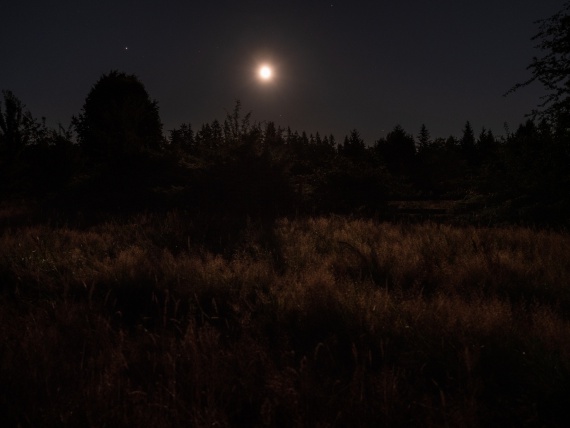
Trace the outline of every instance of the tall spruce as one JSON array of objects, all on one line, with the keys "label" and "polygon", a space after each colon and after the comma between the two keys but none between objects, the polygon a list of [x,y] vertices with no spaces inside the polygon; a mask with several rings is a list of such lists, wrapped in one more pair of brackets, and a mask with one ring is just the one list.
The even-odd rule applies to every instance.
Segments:
[{"label": "tall spruce", "polygon": [[39,126],[25,106],[11,91],[5,90],[2,91],[3,99],[3,104],[0,99],[0,151],[4,153],[7,158],[12,158],[18,155],[24,148],[28,144],[32,142]]}]

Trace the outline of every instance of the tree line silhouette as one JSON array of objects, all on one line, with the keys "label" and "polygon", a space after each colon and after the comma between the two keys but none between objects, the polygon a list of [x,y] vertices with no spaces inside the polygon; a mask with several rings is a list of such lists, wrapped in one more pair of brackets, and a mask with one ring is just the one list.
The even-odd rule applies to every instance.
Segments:
[{"label": "tree line silhouette", "polygon": [[386,214],[388,201],[402,199],[464,199],[487,209],[488,216],[501,220],[547,223],[568,223],[570,209],[568,191],[570,187],[570,110],[567,55],[570,51],[564,41],[570,31],[569,2],[562,11],[542,23],[537,38],[546,56],[531,63],[532,78],[513,87],[512,91],[538,80],[551,92],[525,123],[499,137],[484,128],[477,135],[470,122],[466,122],[460,137],[433,138],[424,124],[414,136],[398,125],[385,136],[368,146],[355,128],[340,143],[331,135],[300,133],[271,122],[254,122],[250,113],[244,114],[239,100],[225,119],[203,124],[195,131],[189,122],[171,130],[164,136],[157,102],[153,101],[137,77],[116,71],[103,75],[90,90],[80,114],[72,118],[70,127],[49,128],[44,118],[37,120],[11,91],[3,91],[0,106],[0,141],[1,189],[4,196],[55,195],[58,203],[91,204],[91,208],[180,206],[250,213],[287,214],[292,212]]},{"label": "tree line silhouette", "polygon": [[569,159],[568,130],[557,128],[544,117],[538,122],[530,120],[498,139],[490,130],[483,129],[477,136],[467,121],[460,137],[433,138],[424,124],[415,137],[398,125],[384,137],[367,146],[355,128],[338,144],[333,135],[308,134],[281,127],[272,122],[253,122],[250,113],[243,115],[239,100],[223,122],[215,120],[194,131],[190,123],[185,123],[163,135],[157,103],[149,98],[142,83],[134,76],[115,71],[103,76],[93,87],[80,114],[72,119],[72,127],[52,129],[34,118],[21,101],[10,91],[4,91],[0,123],[0,160],[2,167],[2,191],[5,196],[58,194],[71,203],[90,202],[93,208],[120,205],[124,208],[169,204],[252,213],[351,213],[384,214],[389,200],[408,199],[465,199],[476,195],[486,206],[495,206],[502,219],[550,222],[563,222],[568,220]]}]

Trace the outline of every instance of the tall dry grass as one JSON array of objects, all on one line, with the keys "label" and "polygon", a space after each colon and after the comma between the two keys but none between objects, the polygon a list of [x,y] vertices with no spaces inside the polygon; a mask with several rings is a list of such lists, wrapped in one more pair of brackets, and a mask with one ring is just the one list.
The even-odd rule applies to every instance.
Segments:
[{"label": "tall dry grass", "polygon": [[283,219],[271,224],[247,219],[231,230],[180,211],[163,214],[144,214],[85,227],[35,225],[4,228],[0,237],[0,417],[6,426],[236,426],[557,426],[563,426],[570,397],[570,236],[565,233],[516,228],[489,229],[431,224],[401,225],[336,217],[291,220]]}]

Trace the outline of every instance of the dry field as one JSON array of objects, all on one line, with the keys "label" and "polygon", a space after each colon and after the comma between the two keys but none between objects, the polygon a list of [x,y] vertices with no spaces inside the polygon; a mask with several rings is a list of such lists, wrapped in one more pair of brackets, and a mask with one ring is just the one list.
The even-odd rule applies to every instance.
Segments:
[{"label": "dry field", "polygon": [[566,426],[570,394],[570,234],[521,228],[473,228],[430,223],[395,224],[336,217],[259,222],[247,219],[231,224],[179,211],[88,223],[9,221],[10,211],[2,211],[4,228],[0,231],[0,420],[3,426],[386,426]]}]

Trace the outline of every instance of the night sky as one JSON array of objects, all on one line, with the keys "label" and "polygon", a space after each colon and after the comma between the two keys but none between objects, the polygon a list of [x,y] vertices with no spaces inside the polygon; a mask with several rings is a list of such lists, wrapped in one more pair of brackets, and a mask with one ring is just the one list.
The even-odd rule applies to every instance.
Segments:
[{"label": "night sky", "polygon": [[[338,142],[355,127],[369,145],[399,124],[415,136],[424,122],[433,137],[459,136],[467,119],[478,134],[483,126],[502,136],[506,121],[513,131],[544,94],[540,85],[529,86],[506,98],[501,95],[515,84],[530,77],[526,67],[537,52],[530,39],[537,31],[536,19],[547,18],[563,7],[563,0],[488,0],[466,1],[450,0],[348,1],[283,1],[279,0],[189,1],[147,0],[125,1],[43,1],[2,1],[0,33],[0,88],[14,91],[37,119],[45,115],[49,125],[69,124],[71,116],[78,114],[89,90],[102,74],[114,69],[138,75],[152,98],[158,101],[165,132],[184,123],[191,123],[194,130],[215,119],[223,120],[238,98],[256,121],[270,121],[309,133],[334,134]],[[261,82],[256,71],[263,62],[274,66],[273,80]]]}]

